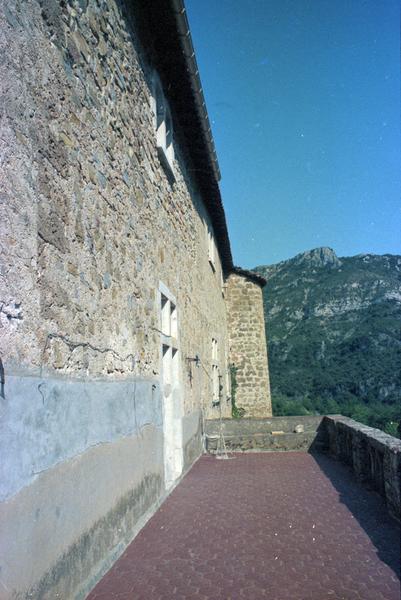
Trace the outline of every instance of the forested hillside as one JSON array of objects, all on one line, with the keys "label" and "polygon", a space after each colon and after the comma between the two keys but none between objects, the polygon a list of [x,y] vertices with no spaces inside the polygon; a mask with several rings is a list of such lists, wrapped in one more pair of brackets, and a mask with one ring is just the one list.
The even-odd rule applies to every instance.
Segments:
[{"label": "forested hillside", "polygon": [[264,292],[264,305],[274,414],[341,413],[396,435],[401,412],[401,256],[367,254],[339,259],[331,248],[317,248],[275,265],[258,267],[254,270],[268,279]]}]

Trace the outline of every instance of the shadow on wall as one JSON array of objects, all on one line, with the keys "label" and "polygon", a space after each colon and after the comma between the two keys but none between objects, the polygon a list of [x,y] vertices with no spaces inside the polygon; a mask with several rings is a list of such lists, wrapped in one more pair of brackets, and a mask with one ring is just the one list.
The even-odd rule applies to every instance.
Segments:
[{"label": "shadow on wall", "polygon": [[358,483],[355,478],[351,468],[330,457],[314,452],[311,448],[310,452],[319,467],[326,475],[339,494],[339,501],[345,505],[369,537],[377,550],[378,557],[391,568],[399,579],[400,577],[400,525],[388,514],[385,501],[379,494]]}]

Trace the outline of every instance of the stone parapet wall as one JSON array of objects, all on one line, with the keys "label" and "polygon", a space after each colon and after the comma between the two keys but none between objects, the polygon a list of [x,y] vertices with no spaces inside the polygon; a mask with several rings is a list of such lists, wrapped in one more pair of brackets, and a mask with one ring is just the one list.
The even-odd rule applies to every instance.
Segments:
[{"label": "stone parapet wall", "polygon": [[[323,416],[278,416],[267,418],[250,418],[228,419],[222,419],[222,426],[224,433],[232,435],[238,434],[267,433],[271,433],[274,431],[281,431],[285,433],[294,433],[299,424],[304,431],[316,432],[320,426],[324,418]],[[219,430],[220,423],[213,420],[205,420],[205,433],[211,433]]]},{"label": "stone parapet wall", "polygon": [[329,453],[351,466],[358,480],[369,485],[384,497],[390,514],[400,521],[401,514],[401,441],[377,429],[372,428],[340,415],[324,417],[323,426],[326,431]]},{"label": "stone parapet wall", "polygon": [[237,408],[242,410],[245,417],[261,418],[271,416],[272,412],[271,403],[267,353],[263,307],[262,290],[259,284],[253,281],[245,275],[234,273],[228,277],[226,288],[226,296],[229,332],[229,351],[230,361],[235,371],[236,388],[235,393],[235,401]]},{"label": "stone parapet wall", "polygon": [[325,432],[321,426],[323,418],[322,416],[292,416],[288,417],[274,417],[263,419],[223,419],[219,421],[209,420],[205,422],[205,445],[207,453],[215,453],[221,451],[221,434],[223,435],[226,448],[229,451],[241,452],[260,451],[325,451],[327,447],[327,438]]}]

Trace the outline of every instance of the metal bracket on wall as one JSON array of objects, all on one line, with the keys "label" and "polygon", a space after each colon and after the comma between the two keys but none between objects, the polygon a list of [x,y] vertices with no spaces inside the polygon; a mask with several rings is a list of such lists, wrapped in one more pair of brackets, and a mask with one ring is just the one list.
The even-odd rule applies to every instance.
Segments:
[{"label": "metal bracket on wall", "polygon": [[186,360],[189,362],[194,362],[198,368],[199,364],[200,366],[200,357],[197,355],[194,356],[196,357],[186,357]]}]

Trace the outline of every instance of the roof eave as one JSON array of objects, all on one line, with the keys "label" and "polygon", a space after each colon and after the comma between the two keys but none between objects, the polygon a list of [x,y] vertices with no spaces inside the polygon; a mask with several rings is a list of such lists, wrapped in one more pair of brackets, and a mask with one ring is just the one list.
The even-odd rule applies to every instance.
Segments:
[{"label": "roof eave", "polygon": [[246,278],[250,280],[258,285],[263,288],[266,285],[267,281],[265,278],[259,275],[253,271],[243,269],[240,267],[235,266],[231,269],[231,273],[233,273]]},{"label": "roof eave", "polygon": [[148,55],[160,75],[172,111],[173,121],[183,149],[188,158],[188,169],[197,185],[212,224],[224,274],[228,274],[233,265],[231,250],[226,220],[219,187],[220,173],[197,65],[191,39],[183,0],[131,0],[136,9],[139,19],[137,32]]}]

